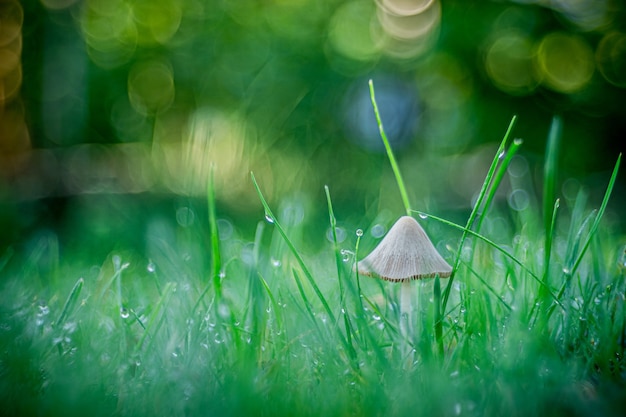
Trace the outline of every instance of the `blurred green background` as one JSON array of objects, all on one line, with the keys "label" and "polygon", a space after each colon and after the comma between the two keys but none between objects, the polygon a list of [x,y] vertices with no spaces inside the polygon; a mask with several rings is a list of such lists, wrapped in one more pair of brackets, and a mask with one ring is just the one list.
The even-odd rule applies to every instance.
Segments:
[{"label": "blurred green background", "polygon": [[[166,238],[169,226],[206,229],[206,183],[212,165],[215,170],[219,217],[226,233],[235,225],[250,237],[263,212],[248,175],[252,170],[277,213],[323,232],[327,216],[323,186],[329,185],[341,226],[348,231],[378,219],[387,222],[403,213],[397,188],[382,147],[369,98],[368,79],[373,78],[383,119],[416,208],[454,217],[468,213],[492,158],[513,114],[519,117],[513,136],[524,139],[523,150],[512,165],[498,204],[514,211],[533,209],[533,191],[541,190],[541,171],[545,141],[553,114],[562,116],[564,129],[560,157],[560,195],[570,199],[584,186],[598,206],[618,153],[626,150],[626,9],[622,2],[605,0],[504,1],[334,0],[1,0],[0,5],[0,250],[48,239],[102,258],[117,246],[142,249],[155,236]],[[610,226],[623,231],[624,182],[619,180],[606,220]],[[525,183],[521,194],[515,178]]]}]

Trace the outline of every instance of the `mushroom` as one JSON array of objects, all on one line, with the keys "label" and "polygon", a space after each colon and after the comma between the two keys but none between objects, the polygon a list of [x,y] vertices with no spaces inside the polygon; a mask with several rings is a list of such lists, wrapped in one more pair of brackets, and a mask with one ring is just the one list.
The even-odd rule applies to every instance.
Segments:
[{"label": "mushroom", "polygon": [[[438,276],[445,279],[452,274],[452,268],[440,255],[435,248],[423,229],[413,217],[403,216],[396,222],[376,248],[366,257],[357,264],[357,269],[360,274],[377,277],[384,280],[402,283],[400,305],[401,317],[405,317],[401,324],[405,321],[409,322],[409,316],[412,312],[411,293],[410,281]],[[405,328],[403,332],[407,333]]]}]

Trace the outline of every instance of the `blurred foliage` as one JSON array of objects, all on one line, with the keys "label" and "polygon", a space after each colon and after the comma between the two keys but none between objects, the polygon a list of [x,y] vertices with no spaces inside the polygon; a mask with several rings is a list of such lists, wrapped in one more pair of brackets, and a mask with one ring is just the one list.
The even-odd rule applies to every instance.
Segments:
[{"label": "blurred foliage", "polygon": [[[429,210],[468,210],[485,173],[484,155],[489,155],[513,114],[520,115],[515,135],[525,139],[523,158],[514,166],[526,166],[533,182],[536,163],[540,164],[549,123],[554,114],[561,114],[564,122],[561,182],[595,188],[595,173],[607,173],[624,145],[626,112],[623,102],[626,79],[626,10],[620,2],[604,0],[553,1],[369,0],[237,0],[1,0],[0,5],[1,140],[0,145],[0,216],[8,241],[35,224],[59,222],[73,216],[99,217],[81,212],[83,205],[99,207],[100,196],[149,195],[137,213],[159,209],[151,203],[170,195],[192,198],[204,195],[210,166],[215,166],[217,195],[224,212],[243,217],[261,210],[248,177],[252,169],[272,202],[288,198],[309,202],[308,209],[324,207],[323,184],[329,184],[341,216],[363,217],[388,209],[401,213],[401,204],[378,135],[367,87],[369,77],[374,80],[385,126],[417,207]],[[112,215],[134,212],[121,208]],[[106,204],[116,206],[117,197]]]}]

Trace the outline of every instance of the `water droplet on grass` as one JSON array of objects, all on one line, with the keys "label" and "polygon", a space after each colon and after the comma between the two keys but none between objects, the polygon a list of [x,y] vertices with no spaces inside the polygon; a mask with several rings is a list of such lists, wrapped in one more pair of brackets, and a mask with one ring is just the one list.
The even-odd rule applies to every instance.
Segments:
[{"label": "water droplet on grass", "polygon": [[274,218],[267,213],[265,215],[265,219],[268,223],[273,224],[275,222]]},{"label": "water droplet on grass", "polygon": [[418,215],[421,219],[425,220],[428,219],[428,215],[424,213],[419,213]]},{"label": "water droplet on grass", "polygon": [[282,262],[278,259],[276,259],[272,258],[271,260],[272,266],[277,268],[281,266],[282,264]]},{"label": "water droplet on grass", "polygon": [[363,235],[363,230],[359,228],[359,229],[356,230],[356,236],[358,237],[362,237]]},{"label": "water droplet on grass", "polygon": [[149,261],[146,268],[149,273],[153,273],[155,272],[156,268],[155,264],[151,261]]},{"label": "water droplet on grass", "polygon": [[121,307],[120,310],[120,315],[123,319],[127,319],[129,317],[130,313],[129,309],[125,308],[126,307]]}]

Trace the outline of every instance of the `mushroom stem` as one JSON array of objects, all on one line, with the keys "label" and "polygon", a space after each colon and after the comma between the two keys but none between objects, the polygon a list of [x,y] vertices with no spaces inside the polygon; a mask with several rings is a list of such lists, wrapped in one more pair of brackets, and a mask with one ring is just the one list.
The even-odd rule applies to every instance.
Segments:
[{"label": "mushroom stem", "polygon": [[401,283],[400,294],[400,328],[401,334],[404,338],[409,339],[412,337],[412,318],[414,310],[413,306],[412,297],[412,286],[409,280]]}]

